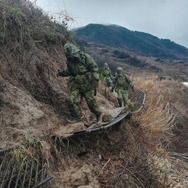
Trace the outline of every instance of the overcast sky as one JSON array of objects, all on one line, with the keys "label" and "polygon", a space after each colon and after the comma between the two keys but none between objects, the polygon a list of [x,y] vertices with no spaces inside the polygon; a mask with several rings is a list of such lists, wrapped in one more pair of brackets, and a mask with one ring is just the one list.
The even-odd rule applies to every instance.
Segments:
[{"label": "overcast sky", "polygon": [[[68,13],[66,14],[71,17],[76,21],[70,23],[70,28],[75,28],[79,27],[84,26],[90,23],[110,24],[114,24],[122,26],[130,30],[144,32],[149,33],[156,36],[160,38],[166,38],[171,40],[188,48],[188,0],[37,0],[36,3],[49,14],[54,14],[60,12]],[[36,0],[29,0],[34,1]]]}]

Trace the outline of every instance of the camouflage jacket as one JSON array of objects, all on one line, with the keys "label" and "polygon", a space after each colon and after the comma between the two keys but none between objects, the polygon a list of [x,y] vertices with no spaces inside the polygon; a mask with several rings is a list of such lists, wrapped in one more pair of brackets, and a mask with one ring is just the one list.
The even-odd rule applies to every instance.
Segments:
[{"label": "camouflage jacket", "polygon": [[69,88],[72,89],[79,89],[86,90],[95,89],[93,83],[99,80],[98,66],[97,65],[93,59],[89,54],[81,53],[80,54],[80,58],[73,62],[71,61],[67,61],[67,70],[62,71],[58,74],[61,76],[65,77],[70,76],[68,83]]},{"label": "camouflage jacket", "polygon": [[133,87],[132,83],[126,74],[122,74],[120,75],[116,75],[116,77],[114,79],[114,84],[113,89],[117,90],[116,91],[120,89],[128,90],[130,86]]},{"label": "camouflage jacket", "polygon": [[111,72],[110,68],[108,68],[104,67],[102,70],[102,75],[105,77],[111,77]]}]

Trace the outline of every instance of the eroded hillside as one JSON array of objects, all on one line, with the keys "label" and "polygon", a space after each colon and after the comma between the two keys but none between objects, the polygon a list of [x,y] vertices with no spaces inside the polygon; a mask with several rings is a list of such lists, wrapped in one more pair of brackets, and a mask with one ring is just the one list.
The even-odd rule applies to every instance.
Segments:
[{"label": "eroded hillside", "polygon": [[[62,138],[63,132],[56,132],[59,130],[66,129],[66,118],[69,114],[68,105],[68,99],[69,93],[65,78],[56,78],[57,70],[66,68],[65,61],[66,61],[63,46],[66,42],[72,40],[71,35],[67,30],[65,26],[53,22],[39,10],[30,3],[26,1],[18,0],[10,0],[6,1],[0,1],[0,25],[2,26],[0,30],[0,148],[16,147],[23,164],[26,155],[36,159],[36,156],[44,157],[47,162],[49,169],[49,174],[53,176],[53,179],[48,186],[53,188],[69,188],[78,187],[82,188],[113,187],[170,187],[174,187],[179,184],[181,188],[187,186],[187,178],[185,174],[187,173],[187,158],[177,152],[179,147],[178,143],[186,138],[186,134],[182,133],[182,129],[186,131],[187,109],[187,89],[178,82],[171,80],[160,81],[153,77],[134,77],[133,81],[136,87],[144,91],[147,96],[144,107],[141,112],[134,114],[116,127],[100,133],[90,134],[72,138],[67,140]],[[97,96],[97,100],[105,112],[115,107],[116,103],[115,96],[109,91],[103,92],[103,84],[101,82],[99,92]],[[84,101],[82,105],[83,112],[87,116],[92,116]],[[181,143],[181,152],[186,152],[186,141]],[[179,133],[179,138],[175,135]]]},{"label": "eroded hillside", "polygon": [[65,37],[67,33],[65,28],[60,33],[58,30],[64,27],[54,23],[52,26],[52,22],[37,9],[32,6],[31,3],[22,1],[2,1],[0,7],[1,11],[1,24],[2,26],[0,35],[1,67],[1,103],[2,117],[1,122],[3,127],[10,128],[10,135],[19,130],[24,131],[23,127],[28,127],[32,132],[27,134],[38,134],[38,127],[44,130],[48,129],[53,123],[49,118],[50,115],[54,121],[57,117],[57,114],[63,116],[61,112],[65,112],[66,106],[67,90],[65,86],[67,82],[56,79],[56,73],[58,69],[64,68],[65,57],[62,47],[66,41]]}]

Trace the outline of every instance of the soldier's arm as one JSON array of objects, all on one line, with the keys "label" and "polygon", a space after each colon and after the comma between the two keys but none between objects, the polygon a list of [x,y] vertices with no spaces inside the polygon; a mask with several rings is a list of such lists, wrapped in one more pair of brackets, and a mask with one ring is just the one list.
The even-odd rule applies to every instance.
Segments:
[{"label": "soldier's arm", "polygon": [[110,75],[109,75],[112,80],[115,78],[113,77],[111,69],[109,67],[110,73]]},{"label": "soldier's arm", "polygon": [[93,58],[89,55],[88,54],[86,55],[87,61],[87,65],[90,72],[92,72],[92,75],[95,80],[99,80],[98,66],[97,65]]},{"label": "soldier's arm", "polygon": [[56,74],[59,76],[65,77],[72,76],[76,76],[76,74],[73,69],[71,65],[69,65],[71,64],[66,62],[67,66],[67,69],[62,71],[60,71]]},{"label": "soldier's arm", "polygon": [[72,76],[68,69],[66,69],[68,70],[58,71],[57,76],[67,77],[68,76]]},{"label": "soldier's arm", "polygon": [[124,74],[124,76],[128,84],[131,84],[131,80],[129,78],[127,74]]},{"label": "soldier's arm", "polygon": [[127,75],[125,75],[126,77],[127,83],[128,81],[129,87],[133,90],[134,90],[134,86],[132,82]]},{"label": "soldier's arm", "polygon": [[113,86],[111,90],[113,92],[116,87],[117,83],[117,75],[113,80]]}]

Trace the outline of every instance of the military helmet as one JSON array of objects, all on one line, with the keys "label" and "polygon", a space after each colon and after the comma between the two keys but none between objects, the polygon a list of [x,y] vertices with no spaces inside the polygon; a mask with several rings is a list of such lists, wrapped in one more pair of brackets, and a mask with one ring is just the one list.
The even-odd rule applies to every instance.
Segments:
[{"label": "military helmet", "polygon": [[116,70],[116,72],[120,74],[121,73],[123,72],[123,68],[122,67],[118,67]]},{"label": "military helmet", "polygon": [[69,42],[64,45],[64,49],[66,54],[69,55],[76,57],[80,57],[79,56],[80,49],[73,44]]}]

